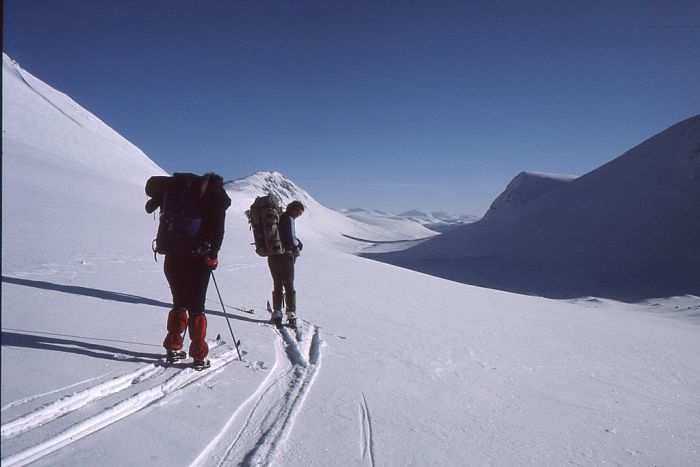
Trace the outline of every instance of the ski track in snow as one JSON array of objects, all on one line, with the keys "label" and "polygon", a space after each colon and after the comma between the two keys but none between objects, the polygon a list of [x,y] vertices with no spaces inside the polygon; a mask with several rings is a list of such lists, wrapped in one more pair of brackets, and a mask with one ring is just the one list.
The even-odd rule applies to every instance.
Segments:
[{"label": "ski track in snow", "polygon": [[14,407],[18,407],[25,404],[37,399],[60,392],[63,392],[72,388],[98,380],[103,378],[107,376],[113,372],[108,372],[106,374],[79,382],[60,388],[44,393],[31,396],[12,402],[4,406],[0,411],[3,412],[9,409]]},{"label": "ski track in snow", "polygon": [[362,402],[358,401],[358,406],[360,418],[360,430],[361,438],[360,442],[361,446],[361,458],[365,461],[369,458],[370,466],[375,467],[374,441],[373,436],[370,412],[365,394],[362,391]]},{"label": "ski track in snow", "polygon": [[[89,417],[59,433],[29,448],[2,459],[2,467],[26,465],[137,412],[172,393],[181,389],[202,378],[220,370],[227,364],[238,358],[237,349],[233,348],[211,358],[211,367],[199,372],[190,368],[178,369],[164,382],[143,390],[125,399],[93,416]],[[36,410],[2,425],[2,440],[9,439],[47,424],[67,414],[75,411],[91,403],[120,392],[136,384],[141,384],[166,372],[169,368],[161,362],[146,365],[130,373],[92,387],[44,406]],[[211,347],[215,348],[221,345],[220,341],[211,343]]]},{"label": "ski track in snow", "polygon": [[3,440],[12,438],[20,434],[46,424],[62,416],[79,409],[89,404],[121,391],[139,382],[145,381],[165,371],[165,367],[153,363],[125,375],[116,378],[46,405],[36,410],[2,425],[1,436]]},{"label": "ski track in snow", "polygon": [[[274,464],[278,454],[292,430],[296,416],[299,412],[320,368],[322,343],[319,328],[304,322],[303,336],[312,336],[298,342],[294,333],[284,326],[278,331],[279,337],[276,344],[276,362],[267,377],[254,393],[237,409],[220,432],[200,454],[190,466],[211,465],[221,466],[228,465],[257,466]],[[247,410],[251,406],[244,421],[238,423],[238,418],[243,410]]]}]

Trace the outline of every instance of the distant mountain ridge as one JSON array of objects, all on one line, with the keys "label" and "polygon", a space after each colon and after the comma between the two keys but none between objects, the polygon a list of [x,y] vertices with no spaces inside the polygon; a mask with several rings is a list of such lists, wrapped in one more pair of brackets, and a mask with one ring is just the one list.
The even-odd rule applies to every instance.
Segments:
[{"label": "distant mountain ridge", "polygon": [[484,217],[488,217],[499,214],[510,209],[519,207],[548,192],[576,179],[578,177],[571,175],[564,175],[525,171],[520,173],[509,183],[504,191],[493,201]]},{"label": "distant mountain ridge", "polygon": [[405,251],[372,257],[388,262],[466,283],[512,291],[561,298],[594,295],[628,300],[688,294],[700,295],[700,250],[697,245],[700,237],[700,116],[694,116],[670,127],[595,170],[539,195],[520,205],[486,217],[481,221],[453,230]]},{"label": "distant mountain ridge", "polygon": [[432,212],[416,210],[411,210],[398,214],[387,213],[379,210],[371,210],[359,208],[353,208],[351,209],[342,209],[338,211],[349,217],[365,222],[374,222],[391,220],[415,223],[428,229],[434,232],[441,233],[462,225],[477,221],[480,217],[471,215],[453,215],[443,212]]},{"label": "distant mountain ridge", "polygon": [[377,244],[392,244],[394,249],[401,247],[406,242],[416,242],[436,234],[420,225],[403,220],[400,226],[394,222],[380,222],[347,216],[342,213],[327,208],[313,198],[310,194],[279,172],[261,171],[239,179],[227,182],[225,188],[232,199],[232,207],[229,211],[242,213],[249,208],[256,197],[270,193],[277,195],[283,207],[293,200],[299,200],[307,207],[297,226],[297,230],[302,238],[306,235],[318,241],[332,244],[336,248],[347,252],[356,253],[372,248]]}]

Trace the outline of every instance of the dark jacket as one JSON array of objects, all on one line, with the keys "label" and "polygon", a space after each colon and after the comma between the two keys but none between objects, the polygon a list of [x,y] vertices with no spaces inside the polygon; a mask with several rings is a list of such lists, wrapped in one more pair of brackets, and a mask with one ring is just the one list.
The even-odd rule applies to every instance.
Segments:
[{"label": "dark jacket", "polygon": [[186,198],[190,200],[196,200],[201,218],[201,224],[198,228],[196,238],[189,237],[193,243],[183,251],[188,251],[187,256],[193,255],[200,256],[204,255],[216,258],[223,242],[225,222],[225,212],[232,202],[223,188],[223,178],[217,174],[209,173],[201,177],[190,173],[175,173],[172,177],[160,176],[151,177],[146,184],[146,194],[152,198],[147,201],[145,208],[148,213],[152,213],[158,208],[163,206],[166,193],[187,193]]},{"label": "dark jacket", "polygon": [[280,216],[279,223],[279,232],[282,245],[286,252],[292,252],[298,247],[299,243],[298,239],[296,237],[294,219],[285,212]]},{"label": "dark jacket", "polygon": [[216,258],[223,242],[226,211],[231,204],[231,201],[223,187],[223,180],[221,176],[212,173],[204,175],[207,179],[207,186],[201,199],[202,217],[203,221],[199,234],[200,241],[210,244],[209,257]]}]

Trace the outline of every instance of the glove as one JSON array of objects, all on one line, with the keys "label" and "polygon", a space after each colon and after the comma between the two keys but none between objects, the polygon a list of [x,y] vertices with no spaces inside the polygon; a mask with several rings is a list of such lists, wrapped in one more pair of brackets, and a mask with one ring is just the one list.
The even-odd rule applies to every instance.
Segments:
[{"label": "glove", "polygon": [[211,270],[215,270],[218,266],[219,263],[217,258],[213,258],[206,256],[203,257],[204,262]]},{"label": "glove", "polygon": [[161,204],[161,200],[155,198],[151,198],[146,202],[145,207],[146,212],[149,214],[153,213]]},{"label": "glove", "polygon": [[303,248],[303,243],[298,239],[297,238],[298,245],[297,247],[299,252],[301,252]]}]

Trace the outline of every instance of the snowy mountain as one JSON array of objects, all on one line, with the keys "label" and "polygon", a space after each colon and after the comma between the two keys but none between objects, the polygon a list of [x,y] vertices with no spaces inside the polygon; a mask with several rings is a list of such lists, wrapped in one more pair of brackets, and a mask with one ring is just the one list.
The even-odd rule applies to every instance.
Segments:
[{"label": "snowy mountain", "polygon": [[492,203],[484,218],[500,214],[510,209],[516,208],[529,202],[543,194],[547,193],[570,181],[574,180],[577,176],[542,173],[538,172],[521,172],[508,184],[506,188]]},{"label": "snowy mountain", "polygon": [[232,199],[232,203],[237,213],[248,209],[256,197],[269,193],[275,194],[284,206],[295,199],[301,201],[306,207],[303,217],[303,222],[299,222],[297,232],[306,245],[305,238],[312,239],[314,243],[320,242],[348,252],[389,251],[397,249],[435,235],[435,233],[418,225],[406,222],[402,223],[362,221],[352,216],[347,216],[323,206],[304,190],[278,172],[258,172],[247,177],[227,183],[226,188]]},{"label": "snowy mountain", "polygon": [[478,216],[458,216],[452,215],[442,212],[429,212],[414,210],[409,211],[399,214],[392,214],[383,212],[379,210],[370,210],[359,208],[338,210],[338,211],[351,218],[367,224],[379,225],[386,229],[405,232],[414,231],[427,238],[455,227],[478,220]]},{"label": "snowy mountain", "polygon": [[[694,116],[669,128],[601,167],[574,180],[546,179],[556,189],[542,193],[543,177],[518,176],[496,203],[496,209],[481,221],[444,234],[409,250],[379,257],[384,261],[467,283],[512,291],[555,297],[605,296],[633,300],[647,298],[700,293],[700,250],[697,246],[700,230],[700,116]],[[515,203],[507,198],[516,191],[522,199]],[[506,204],[520,204],[516,207],[504,208]]]},{"label": "snowy mountain", "polygon": [[428,238],[436,235],[436,232],[431,230],[422,224],[400,216],[383,212],[378,210],[368,210],[357,208],[340,210],[339,212],[350,218],[365,224],[374,225],[389,231],[402,232],[412,232],[418,238]]},{"label": "snowy mountain", "polygon": [[[2,327],[1,444],[2,466],[149,465],[260,466],[431,465],[696,465],[700,433],[700,373],[698,327],[688,321],[700,312],[698,297],[682,297],[630,305],[603,299],[566,302],[479,288],[433,277],[348,254],[337,234],[357,227],[313,205],[296,223],[306,242],[297,264],[296,289],[304,337],[298,342],[290,331],[272,327],[265,308],[272,286],[266,260],[253,254],[250,232],[243,213],[262,186],[228,186],[234,202],[227,215],[225,240],[207,303],[212,368],[196,373],[188,360],[172,366],[164,364],[162,343],[171,299],[160,260],[155,263],[150,245],[158,222],[145,212],[143,184],[149,175],[164,174],[144,154],[67,97],[40,82],[3,57]],[[241,343],[242,360],[238,359],[229,326]]]},{"label": "snowy mountain", "polygon": [[399,216],[416,222],[436,232],[445,232],[453,228],[479,220],[479,216],[469,215],[453,215],[443,212],[431,212],[416,210],[411,210],[399,214]]},{"label": "snowy mountain", "polygon": [[[147,177],[165,173],[141,151],[67,96],[32,76],[3,53],[3,246],[3,268],[26,267],[28,262],[37,261],[43,265],[59,251],[74,254],[80,262],[80,252],[87,249],[122,251],[133,243],[128,239],[114,235],[112,224],[117,217],[128,227],[136,231],[149,220],[131,214],[142,209],[146,199],[143,189]],[[89,246],[70,240],[82,236],[77,230],[86,220],[90,221],[91,234],[85,239]]]},{"label": "snowy mountain", "polygon": [[[70,170],[94,177],[114,178],[127,182],[142,184],[141,176],[145,173],[162,173],[161,169],[146,157],[144,153],[66,95],[50,87],[21,68],[3,53],[3,89],[13,90],[3,94],[3,151],[9,154],[31,154],[36,166],[31,168],[38,170]],[[27,136],[26,129],[32,129],[31,141],[17,135]],[[12,157],[2,160],[7,164],[16,164]],[[106,149],[100,149],[104,143]]]}]

